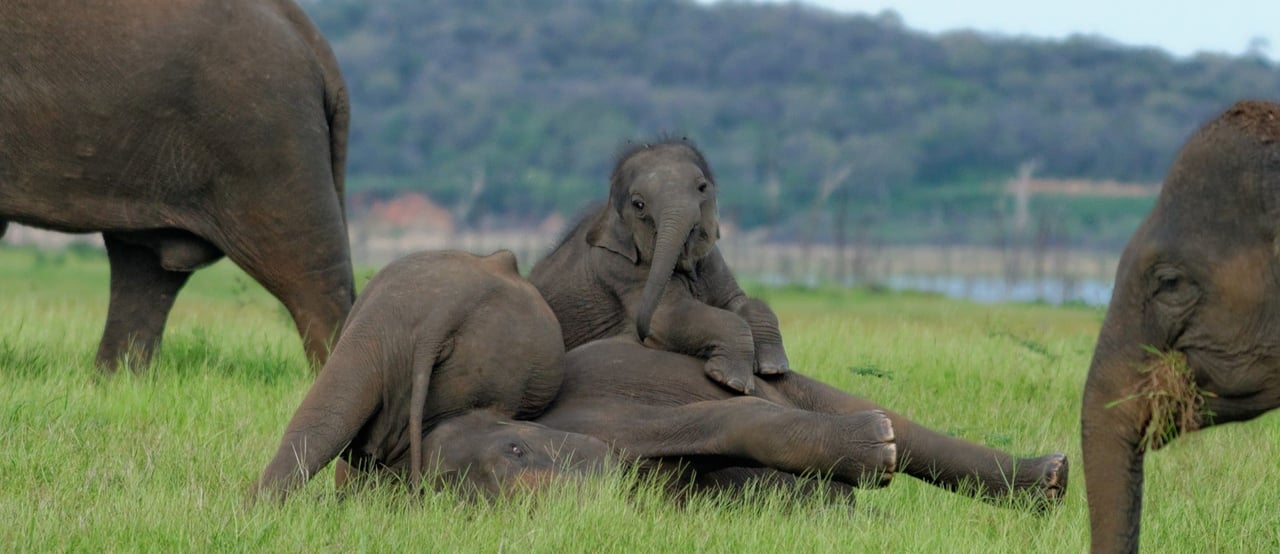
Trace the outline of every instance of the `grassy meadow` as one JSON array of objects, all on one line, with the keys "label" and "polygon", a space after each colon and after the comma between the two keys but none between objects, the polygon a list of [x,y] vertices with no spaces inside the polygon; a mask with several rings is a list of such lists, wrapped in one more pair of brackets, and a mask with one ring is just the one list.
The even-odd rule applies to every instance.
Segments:
[{"label": "grassy meadow", "polygon": [[[196,274],[179,298],[154,367],[140,375],[101,376],[92,363],[108,303],[106,258],[92,249],[49,252],[0,247],[0,532],[0,551],[242,551],[331,552],[364,551],[493,552],[1081,552],[1087,550],[1088,532],[1078,434],[1078,402],[1102,311],[1095,308],[976,304],[923,295],[844,290],[756,289],[779,312],[793,367],[954,435],[1027,456],[1065,450],[1073,467],[1068,495],[1062,507],[1041,516],[952,494],[900,475],[888,488],[861,492],[852,507],[762,493],[742,502],[700,497],[678,507],[647,487],[619,477],[490,505],[463,503],[447,492],[412,498],[391,482],[339,498],[333,491],[331,467],[284,505],[246,506],[245,491],[274,451],[287,420],[311,381],[298,338],[282,306],[225,260]],[[1280,552],[1280,413],[1253,422],[1230,425],[1182,438],[1147,459],[1143,546],[1150,552]]]}]

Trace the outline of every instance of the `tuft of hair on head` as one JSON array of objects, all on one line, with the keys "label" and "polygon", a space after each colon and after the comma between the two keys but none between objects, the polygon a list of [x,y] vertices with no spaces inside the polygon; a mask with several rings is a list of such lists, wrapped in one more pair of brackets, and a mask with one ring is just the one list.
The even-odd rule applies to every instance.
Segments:
[{"label": "tuft of hair on head", "polygon": [[708,179],[715,183],[715,178],[704,155],[695,143],[685,135],[677,136],[667,133],[663,133],[650,140],[640,141],[629,139],[624,140],[615,152],[610,178],[611,182],[617,179],[625,163],[634,156],[643,152],[654,150],[666,146],[681,146],[687,148],[692,155],[694,162]]},{"label": "tuft of hair on head", "polygon": [[1220,125],[1230,125],[1248,133],[1264,144],[1276,142],[1280,142],[1280,104],[1262,100],[1240,100],[1231,106],[1213,121],[1208,124],[1206,128],[1216,127]]}]

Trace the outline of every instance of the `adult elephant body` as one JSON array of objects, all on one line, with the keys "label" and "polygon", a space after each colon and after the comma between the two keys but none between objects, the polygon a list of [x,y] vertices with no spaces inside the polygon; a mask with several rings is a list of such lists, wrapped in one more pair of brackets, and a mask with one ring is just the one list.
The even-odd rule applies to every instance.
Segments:
[{"label": "adult elephant body", "polygon": [[1097,552],[1133,552],[1138,548],[1144,454],[1180,433],[1215,424],[1249,419],[1280,406],[1280,227],[1280,104],[1248,101],[1236,104],[1191,137],[1174,162],[1154,208],[1130,240],[1119,263],[1113,296],[1099,337],[1083,394],[1082,440],[1093,549]]},{"label": "adult elephant body", "polygon": [[353,300],[352,272],[343,211],[342,188],[348,124],[348,99],[336,62],[326,42],[298,6],[286,0],[72,2],[63,0],[7,1],[0,13],[0,234],[8,221],[66,232],[102,232],[111,266],[111,297],[107,323],[97,357],[101,365],[112,368],[126,355],[136,365],[145,364],[158,343],[175,296],[193,271],[226,255],[286,304],[314,362],[322,361]]}]

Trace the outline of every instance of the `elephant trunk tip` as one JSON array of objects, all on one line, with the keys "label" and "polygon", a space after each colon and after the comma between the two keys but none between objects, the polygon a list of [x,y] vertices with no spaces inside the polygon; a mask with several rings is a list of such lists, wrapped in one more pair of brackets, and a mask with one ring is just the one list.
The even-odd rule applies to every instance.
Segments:
[{"label": "elephant trunk tip", "polygon": [[642,310],[642,311],[637,318],[636,329],[637,327],[637,334],[640,341],[643,342],[650,336],[650,327],[652,314],[650,310]]}]

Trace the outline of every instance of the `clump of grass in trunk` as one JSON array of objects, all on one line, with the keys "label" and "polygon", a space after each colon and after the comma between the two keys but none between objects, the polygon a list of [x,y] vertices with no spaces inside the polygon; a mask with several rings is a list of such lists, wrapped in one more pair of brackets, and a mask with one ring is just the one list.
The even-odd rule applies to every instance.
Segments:
[{"label": "clump of grass in trunk", "polygon": [[1156,357],[1154,361],[1138,370],[1142,375],[1132,394],[1108,404],[1109,408],[1124,402],[1137,401],[1144,403],[1141,409],[1149,414],[1149,420],[1139,444],[1143,451],[1156,450],[1181,434],[1199,429],[1203,418],[1213,416],[1204,406],[1204,398],[1213,394],[1198,388],[1184,353],[1175,351],[1165,352],[1146,345],[1142,347]]}]

